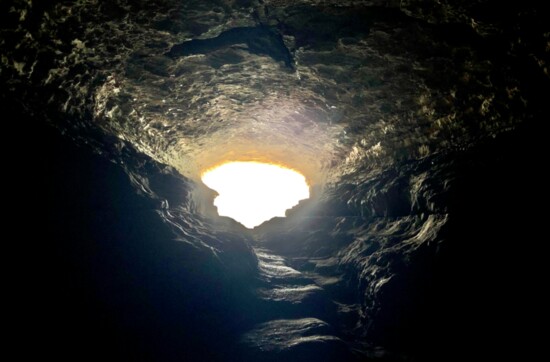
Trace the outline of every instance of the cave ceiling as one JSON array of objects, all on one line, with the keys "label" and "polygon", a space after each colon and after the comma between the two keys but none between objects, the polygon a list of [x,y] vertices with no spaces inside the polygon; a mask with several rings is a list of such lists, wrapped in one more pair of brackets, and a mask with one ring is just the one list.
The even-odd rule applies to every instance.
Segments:
[{"label": "cave ceiling", "polygon": [[[540,101],[531,89],[533,82],[548,83],[547,57],[549,32],[541,32],[543,25],[537,14],[520,4],[494,12],[493,1],[244,1],[119,1],[103,2],[95,0],[39,2],[29,0],[3,4],[2,80],[25,107],[45,115],[49,122],[86,143],[96,143],[96,136],[81,136],[98,132],[111,137],[107,148],[120,149],[127,144],[192,178],[205,168],[227,159],[253,159],[275,161],[300,169],[314,183],[330,182],[361,170],[373,171],[403,160],[416,159],[451,149],[467,148],[478,139],[494,137],[533,117],[529,104]],[[531,79],[519,74],[527,67]]]}]

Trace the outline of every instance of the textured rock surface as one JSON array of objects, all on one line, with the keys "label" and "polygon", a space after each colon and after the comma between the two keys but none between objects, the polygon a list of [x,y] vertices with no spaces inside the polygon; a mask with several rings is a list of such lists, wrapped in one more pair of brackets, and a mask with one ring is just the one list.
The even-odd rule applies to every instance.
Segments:
[{"label": "textured rock surface", "polygon": [[[541,217],[534,211],[545,189],[542,184],[543,124],[548,118],[550,30],[539,4],[524,1],[505,7],[493,0],[387,1],[275,1],[261,0],[175,1],[47,1],[17,0],[0,2],[0,103],[17,118],[8,122],[7,136],[18,138],[37,160],[18,159],[10,169],[44,188],[43,194],[26,191],[29,206],[41,205],[45,233],[55,241],[53,251],[33,240],[36,270],[47,270],[43,278],[27,277],[34,289],[23,296],[44,303],[28,320],[28,324],[54,325],[48,311],[60,316],[63,333],[40,327],[46,354],[56,355],[64,349],[53,341],[66,338],[73,347],[64,350],[63,358],[74,359],[73,353],[96,349],[90,360],[110,353],[122,360],[419,360],[459,360],[529,354],[538,346],[527,325],[537,317]],[[209,203],[213,195],[196,183],[198,171],[224,158],[274,159],[302,170],[315,186],[316,196],[290,211],[286,219],[275,219],[251,233],[229,219],[217,218]],[[66,136],[61,138],[44,124],[52,125]],[[51,267],[41,254],[60,264]],[[24,340],[39,340],[21,331]],[[40,240],[38,228],[31,239]]]},{"label": "textured rock surface", "polygon": [[[205,1],[109,2],[85,1],[41,4],[15,0],[12,6],[4,2],[2,80],[21,100],[50,110],[52,121],[63,129],[97,127],[190,176],[193,168],[216,160],[229,149],[236,152],[269,153],[304,167],[313,163],[316,174],[321,170],[350,173],[359,165],[422,157],[454,147],[465,147],[477,139],[498,134],[533,116],[528,106],[541,101],[541,96],[533,93],[535,85],[548,87],[548,37],[541,15],[524,4],[494,13],[492,2],[315,2]],[[186,44],[224,37],[229,40],[216,43],[206,50]],[[189,53],[166,55],[174,44],[190,48]],[[265,28],[265,36],[234,31]],[[292,61],[280,59],[287,50]],[[280,38],[288,48],[281,50]]]}]

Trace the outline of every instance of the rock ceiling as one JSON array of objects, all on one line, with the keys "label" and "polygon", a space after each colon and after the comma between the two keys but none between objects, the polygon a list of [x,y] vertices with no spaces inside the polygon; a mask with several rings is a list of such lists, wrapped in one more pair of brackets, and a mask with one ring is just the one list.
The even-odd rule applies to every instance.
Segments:
[{"label": "rock ceiling", "polygon": [[528,105],[541,100],[530,89],[534,83],[548,84],[549,33],[542,32],[543,24],[538,14],[521,5],[493,12],[491,1],[229,1],[113,1],[81,0],[50,5],[30,0],[2,5],[2,64],[1,79],[25,106],[45,113],[53,124],[79,138],[87,130],[98,130],[120,141],[108,141],[120,149],[125,141],[155,159],[175,167],[186,176],[195,177],[201,169],[225,159],[246,158],[275,160],[300,169],[315,183],[334,180],[362,168],[372,169],[406,159],[415,159],[452,148],[466,148],[477,139],[495,136],[534,116]]}]

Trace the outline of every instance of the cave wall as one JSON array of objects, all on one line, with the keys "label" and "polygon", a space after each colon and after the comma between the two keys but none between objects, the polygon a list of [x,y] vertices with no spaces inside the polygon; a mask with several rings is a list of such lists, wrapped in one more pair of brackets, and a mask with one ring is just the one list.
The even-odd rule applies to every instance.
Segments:
[{"label": "cave wall", "polygon": [[517,348],[537,339],[530,326],[537,317],[538,284],[536,276],[541,274],[538,261],[540,217],[526,211],[534,207],[544,180],[536,160],[542,152],[536,128],[525,128],[500,139],[480,144],[468,152],[459,152],[404,164],[356,184],[342,182],[331,191],[331,196],[313,206],[303,205],[291,212],[292,217],[278,220],[259,232],[259,242],[289,259],[291,265],[318,281],[334,300],[357,313],[349,320],[341,318],[341,328],[354,330],[358,339],[373,346],[384,346],[390,352],[400,351],[419,360],[462,360],[470,358],[499,358],[536,354],[536,348]]},{"label": "cave wall", "polygon": [[[17,128],[25,137],[26,147],[25,156],[13,155],[11,172],[19,185],[15,187],[19,204],[12,208],[17,224],[28,226],[18,231],[24,238],[10,246],[11,268],[9,304],[14,315],[8,323],[13,351],[21,358],[55,357],[61,360],[84,360],[111,359],[141,361],[212,360],[225,360],[224,355],[237,344],[239,332],[249,326],[253,317],[242,312],[250,303],[251,297],[247,287],[257,270],[257,259],[245,241],[246,237],[211,231],[189,217],[190,183],[171,169],[135,154],[126,161],[138,164],[133,170],[141,169],[138,181],[123,169],[130,166],[117,164],[85,147],[79,146],[39,121],[22,114]],[[172,221],[170,213],[188,213],[186,220]],[[168,212],[168,202],[180,205]],[[216,348],[211,348],[211,340],[216,340]]]}]

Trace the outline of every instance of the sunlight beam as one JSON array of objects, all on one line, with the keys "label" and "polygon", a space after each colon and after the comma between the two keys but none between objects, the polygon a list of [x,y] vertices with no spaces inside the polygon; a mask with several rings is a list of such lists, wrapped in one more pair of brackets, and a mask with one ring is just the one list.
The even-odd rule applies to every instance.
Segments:
[{"label": "sunlight beam", "polygon": [[205,185],[218,192],[219,196],[215,197],[214,204],[218,209],[218,215],[232,218],[248,228],[253,228],[268,220],[278,216],[285,217],[285,211],[298,204],[300,200],[309,198],[309,187],[304,176],[297,171],[273,164],[254,162],[228,162],[202,173],[202,180]]}]

